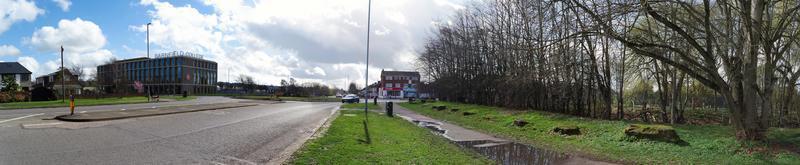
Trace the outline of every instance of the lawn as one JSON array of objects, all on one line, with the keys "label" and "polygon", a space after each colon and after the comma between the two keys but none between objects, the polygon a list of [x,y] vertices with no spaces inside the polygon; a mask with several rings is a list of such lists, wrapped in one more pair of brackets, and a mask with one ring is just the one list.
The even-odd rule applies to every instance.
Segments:
[{"label": "lawn", "polygon": [[291,101],[312,102],[341,102],[341,98],[329,97],[288,97],[284,96],[282,97],[276,98],[273,96],[261,96],[245,95],[243,96],[230,96],[233,98],[242,99],[263,100],[274,100]]},{"label": "lawn", "polygon": [[[626,139],[622,129],[629,125],[637,122],[598,120],[571,116],[537,111],[517,111],[494,107],[444,102],[421,104],[401,103],[400,105],[424,115],[443,120],[469,128],[545,148],[570,153],[575,153],[605,160],[628,162],[634,162],[638,164],[798,164],[800,157],[796,153],[788,152],[784,150],[771,152],[750,152],[762,150],[766,148],[764,144],[751,144],[743,145],[736,141],[731,127],[719,125],[673,125],[681,139],[686,141],[689,145],[679,145],[670,143],[644,140],[634,141]],[[771,129],[769,135],[772,141],[797,145],[800,140],[800,129]],[[576,136],[563,136],[550,133],[551,128],[560,125],[575,125],[581,129],[582,135]],[[438,111],[431,109],[435,105],[443,105],[449,108],[459,108],[460,112]],[[531,123],[523,127],[513,126],[513,120],[523,119]],[[477,115],[465,116],[461,115],[463,111],[475,112]]]},{"label": "lawn", "polygon": [[[75,106],[82,106],[103,105],[122,104],[145,103],[148,101],[146,97],[138,96],[133,96],[129,97],[116,98],[118,97],[93,99],[89,98],[79,99],[75,99]],[[62,100],[54,100],[52,101],[42,101],[24,102],[20,102],[4,103],[0,104],[0,109],[15,109],[38,108],[61,107],[69,107],[69,100],[67,100],[62,103]],[[159,96],[163,99],[174,99],[180,101],[196,99],[196,96],[191,96],[184,98],[180,96]]]},{"label": "lawn", "polygon": [[370,123],[369,127],[372,143],[368,144],[363,143],[364,135],[362,122],[364,117],[363,112],[344,110],[334,121],[322,137],[308,141],[303,148],[296,152],[289,164],[491,164],[492,162],[472,152],[462,149],[443,138],[411,123],[398,118],[391,118],[369,112]]},{"label": "lawn", "polygon": [[[364,108],[364,103],[343,103],[340,108],[343,109],[359,109],[363,110]],[[378,105],[372,104],[374,103],[369,103],[367,107],[371,110],[379,110],[380,108],[380,106]]]}]

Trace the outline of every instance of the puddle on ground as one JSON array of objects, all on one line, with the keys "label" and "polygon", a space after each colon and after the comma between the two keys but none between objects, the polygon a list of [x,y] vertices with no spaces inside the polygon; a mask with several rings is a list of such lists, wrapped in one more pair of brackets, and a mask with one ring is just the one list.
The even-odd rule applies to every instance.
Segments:
[{"label": "puddle on ground", "polygon": [[[499,164],[510,165],[522,165],[533,164],[537,165],[548,164],[608,164],[605,162],[599,162],[578,157],[567,154],[539,148],[524,144],[513,142],[501,142],[489,140],[463,141],[450,141],[463,148],[466,148],[476,152],[490,159],[495,161]],[[415,120],[411,120],[419,126],[427,128],[438,135],[445,136],[447,130],[440,128],[441,123]]]},{"label": "puddle on ground", "polygon": [[435,133],[439,135],[442,135],[446,133],[446,130],[442,129],[439,127],[440,123],[431,122],[425,121],[414,120],[412,121],[418,125],[418,126],[427,128],[431,130]]}]

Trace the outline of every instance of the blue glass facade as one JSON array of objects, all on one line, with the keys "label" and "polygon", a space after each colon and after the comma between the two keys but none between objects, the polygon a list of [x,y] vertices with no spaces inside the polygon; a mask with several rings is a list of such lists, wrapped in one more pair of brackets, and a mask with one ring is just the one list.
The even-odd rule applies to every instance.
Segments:
[{"label": "blue glass facade", "polygon": [[[131,91],[136,91],[133,87],[134,82],[140,82],[145,85],[147,91],[159,94],[179,94],[185,91],[190,94],[199,93],[212,93],[216,90],[215,85],[217,81],[217,63],[207,60],[185,56],[171,56],[173,57],[155,58],[140,58],[117,61],[111,64],[98,66],[98,83],[100,83],[102,88],[126,88]],[[119,91],[117,90],[106,90],[107,91]]]}]

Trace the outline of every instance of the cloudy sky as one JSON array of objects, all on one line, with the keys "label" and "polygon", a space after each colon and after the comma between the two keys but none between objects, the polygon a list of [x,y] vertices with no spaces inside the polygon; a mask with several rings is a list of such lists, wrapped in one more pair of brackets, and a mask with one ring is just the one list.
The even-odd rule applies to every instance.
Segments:
[{"label": "cloudy sky", "polygon": [[[364,78],[367,23],[367,0],[197,0],[175,1],[147,0],[125,2],[119,1],[22,0],[0,0],[0,38],[0,61],[19,61],[37,76],[53,72],[60,66],[59,46],[65,46],[65,66],[82,66],[86,72],[95,73],[95,66],[111,59],[125,59],[146,56],[146,24],[150,21],[151,54],[175,51],[186,51],[204,54],[206,58],[219,63],[218,73],[220,81],[234,80],[238,75],[245,74],[255,77],[260,84],[277,84],[282,79],[294,78],[301,82],[319,82],[342,87],[348,80],[362,84]],[[392,70],[414,70],[413,62],[422,45],[437,24],[446,23],[453,13],[464,8],[470,0],[374,0],[372,8],[370,66],[370,79],[375,82],[381,69]]]}]

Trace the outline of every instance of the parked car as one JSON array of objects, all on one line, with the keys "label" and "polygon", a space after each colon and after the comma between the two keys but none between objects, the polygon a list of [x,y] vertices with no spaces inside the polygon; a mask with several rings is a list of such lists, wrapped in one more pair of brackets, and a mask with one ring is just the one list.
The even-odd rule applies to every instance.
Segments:
[{"label": "parked car", "polygon": [[357,95],[353,94],[349,94],[342,97],[342,103],[360,103],[360,99]]}]

